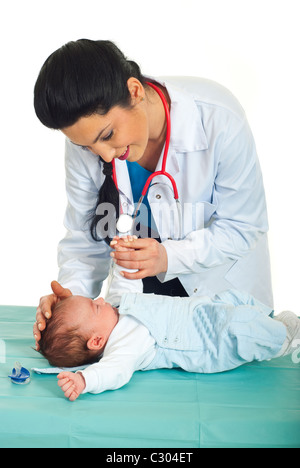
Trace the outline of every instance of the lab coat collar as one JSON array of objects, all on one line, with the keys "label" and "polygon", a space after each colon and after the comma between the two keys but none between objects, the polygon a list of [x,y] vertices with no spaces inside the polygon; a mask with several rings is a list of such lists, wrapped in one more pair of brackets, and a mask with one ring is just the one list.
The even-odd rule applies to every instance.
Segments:
[{"label": "lab coat collar", "polygon": [[171,137],[170,146],[177,152],[182,153],[205,150],[209,148],[200,113],[192,94],[188,93],[182,85],[182,87],[177,83],[172,83],[172,77],[162,77],[160,78],[148,78],[159,83],[163,86],[167,88],[171,101]]}]

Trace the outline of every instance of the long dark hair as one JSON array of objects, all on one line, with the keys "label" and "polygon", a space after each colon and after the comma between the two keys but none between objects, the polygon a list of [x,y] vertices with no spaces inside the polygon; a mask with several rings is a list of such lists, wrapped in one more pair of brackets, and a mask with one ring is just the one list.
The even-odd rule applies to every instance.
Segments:
[{"label": "long dark hair", "polygon": [[[136,77],[144,86],[146,81],[139,67],[135,62],[128,60],[115,44],[110,41],[94,41],[86,39],[70,42],[51,54],[44,64],[40,72],[34,88],[34,106],[38,119],[47,127],[53,129],[62,129],[73,125],[81,118],[95,114],[106,115],[113,106],[120,106],[124,108],[129,108],[131,104],[131,97],[126,83],[130,77]],[[105,240],[108,244],[112,238],[105,233],[99,237],[97,233],[97,226],[105,214],[97,215],[97,209],[101,203],[111,203],[115,208],[116,216],[119,217],[119,195],[112,178],[112,164],[104,162],[99,155],[105,177],[105,181],[100,189],[96,206],[90,218],[90,231],[92,238],[96,241]]]}]

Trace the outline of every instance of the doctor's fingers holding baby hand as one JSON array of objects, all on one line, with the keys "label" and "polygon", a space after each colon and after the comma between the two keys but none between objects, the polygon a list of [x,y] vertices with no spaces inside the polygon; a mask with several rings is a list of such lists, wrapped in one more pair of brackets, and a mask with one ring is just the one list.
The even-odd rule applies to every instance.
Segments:
[{"label": "doctor's fingers holding baby hand", "polygon": [[121,238],[117,236],[114,237],[110,244],[110,247],[116,251],[120,252],[121,251],[133,251],[136,249],[131,248],[130,244],[135,240],[139,239],[135,236],[130,236],[128,235]]},{"label": "doctor's fingers holding baby hand", "polygon": [[132,239],[129,243],[122,240],[119,241],[120,247],[130,246],[130,250],[126,251],[116,251],[111,254],[116,264],[126,269],[139,270],[138,272],[134,273],[123,272],[124,276],[129,279],[142,279],[148,276],[155,276],[168,270],[168,259],[166,250],[163,245],[156,241],[155,239],[148,238],[146,239]]}]

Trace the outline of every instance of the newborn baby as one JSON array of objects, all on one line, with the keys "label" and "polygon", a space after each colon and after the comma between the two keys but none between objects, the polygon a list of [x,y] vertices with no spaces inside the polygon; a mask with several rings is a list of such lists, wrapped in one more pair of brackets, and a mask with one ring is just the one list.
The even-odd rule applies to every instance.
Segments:
[{"label": "newborn baby", "polygon": [[74,401],[83,393],[98,393],[119,388],[128,383],[135,371],[179,367],[189,372],[210,373],[227,371],[254,360],[262,361],[291,353],[300,340],[300,320],[292,312],[284,312],[275,318],[271,318],[273,311],[247,294],[231,290],[211,298],[205,297],[180,298],[137,293],[127,293],[122,296],[119,308],[113,307],[102,298],[94,300],[78,296],[73,296],[59,303],[53,312],[53,317],[49,320],[40,342],[40,352],[48,359],[50,364],[57,367],[70,367],[87,365],[86,369],[77,373],[63,372],[58,375],[59,384],[68,399]]}]

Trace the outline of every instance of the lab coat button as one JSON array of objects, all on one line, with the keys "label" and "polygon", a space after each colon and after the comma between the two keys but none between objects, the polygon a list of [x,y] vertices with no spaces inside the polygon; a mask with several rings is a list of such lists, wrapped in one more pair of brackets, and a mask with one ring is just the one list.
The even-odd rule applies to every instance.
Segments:
[{"label": "lab coat button", "polygon": [[194,293],[197,293],[198,289],[199,288],[195,288],[194,291]]},{"label": "lab coat button", "polygon": [[167,343],[168,342],[168,338],[166,336],[164,339],[164,343]]},{"label": "lab coat button", "polygon": [[161,199],[161,195],[159,194],[157,194],[156,197],[156,199]]}]

